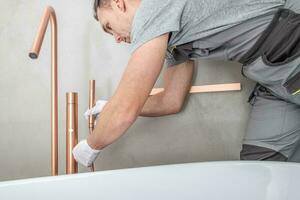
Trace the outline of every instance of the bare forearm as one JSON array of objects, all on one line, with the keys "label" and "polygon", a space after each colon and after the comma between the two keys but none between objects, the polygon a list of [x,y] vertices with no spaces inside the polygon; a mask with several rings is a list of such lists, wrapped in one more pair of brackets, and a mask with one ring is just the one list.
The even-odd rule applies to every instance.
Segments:
[{"label": "bare forearm", "polygon": [[136,118],[134,114],[134,108],[127,107],[126,109],[120,105],[116,104],[114,100],[110,100],[107,104],[102,111],[97,121],[96,126],[92,134],[89,135],[87,139],[90,146],[95,149],[102,149],[110,144],[114,142],[123,135],[126,131],[134,122]]},{"label": "bare forearm", "polygon": [[171,104],[170,106],[165,99],[165,97],[164,92],[162,92],[151,96],[149,96],[141,111],[140,116],[153,117],[154,117],[173,114],[177,112],[174,107],[173,109]]},{"label": "bare forearm", "polygon": [[163,84],[164,91],[155,95],[148,97],[148,98],[140,114],[142,116],[149,116],[151,117],[160,116],[178,113],[181,110],[186,97],[189,93],[190,88],[192,84],[192,79],[194,63],[193,61],[188,61],[179,65],[167,68],[164,73],[164,86]]}]

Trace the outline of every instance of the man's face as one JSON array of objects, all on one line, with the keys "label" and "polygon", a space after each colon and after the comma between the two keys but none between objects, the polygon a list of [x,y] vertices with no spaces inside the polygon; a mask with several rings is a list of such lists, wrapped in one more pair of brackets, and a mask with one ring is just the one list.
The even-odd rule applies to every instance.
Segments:
[{"label": "man's face", "polygon": [[115,3],[116,2],[112,1],[112,7],[108,7],[98,8],[97,12],[99,20],[101,24],[104,31],[112,35],[115,39],[117,43],[123,42],[130,43],[131,22],[127,19],[129,19],[128,14],[126,11],[122,11]]}]

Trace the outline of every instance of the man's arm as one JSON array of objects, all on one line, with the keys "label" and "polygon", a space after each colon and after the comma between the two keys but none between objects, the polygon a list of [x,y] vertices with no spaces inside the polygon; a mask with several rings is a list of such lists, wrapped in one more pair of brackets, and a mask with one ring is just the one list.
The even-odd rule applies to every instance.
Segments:
[{"label": "man's arm", "polygon": [[146,102],[139,116],[147,116],[152,117],[173,114],[180,112],[182,107],[191,87],[193,74],[194,65],[194,61],[188,61],[181,64],[175,66],[169,67],[165,70],[163,80],[163,85],[164,91],[149,97]]},{"label": "man's arm", "polygon": [[164,62],[165,54],[167,48],[168,34],[165,34],[148,42],[137,49],[132,55],[127,66],[115,93],[110,99],[102,111],[95,128],[92,134],[88,135],[87,142],[92,149],[101,149],[112,143],[125,133],[128,128],[132,125],[140,113],[157,79],[161,71]]}]

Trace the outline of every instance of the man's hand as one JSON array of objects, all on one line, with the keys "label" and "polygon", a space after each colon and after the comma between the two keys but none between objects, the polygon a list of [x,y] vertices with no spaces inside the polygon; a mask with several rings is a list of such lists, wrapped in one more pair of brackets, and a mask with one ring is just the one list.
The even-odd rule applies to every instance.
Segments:
[{"label": "man's hand", "polygon": [[[85,166],[86,167],[90,167],[94,162],[100,152],[100,150],[96,150],[91,148],[88,144],[86,140],[83,140],[80,142],[74,147],[72,152],[74,157],[77,162]],[[85,118],[87,119],[90,117],[89,116],[93,115],[97,118],[103,109],[107,102],[106,100],[98,100],[96,103],[96,105],[90,109],[87,110],[84,114]],[[95,119],[95,123],[96,125],[96,121]]]},{"label": "man's hand", "polygon": [[87,110],[84,114],[85,118],[88,119],[90,115],[92,115],[96,117],[97,118],[100,113],[103,109],[107,102],[106,100],[98,100],[96,103],[96,105],[90,109]]},{"label": "man's hand", "polygon": [[74,147],[72,152],[74,157],[77,162],[85,166],[85,167],[89,167],[93,164],[100,152],[100,150],[96,150],[91,148],[89,145],[86,140],[83,140],[80,142]]}]

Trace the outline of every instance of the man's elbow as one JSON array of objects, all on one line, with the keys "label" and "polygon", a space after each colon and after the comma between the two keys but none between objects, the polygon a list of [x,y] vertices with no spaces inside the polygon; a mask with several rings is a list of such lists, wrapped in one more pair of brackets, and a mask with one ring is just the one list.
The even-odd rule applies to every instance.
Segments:
[{"label": "man's elbow", "polygon": [[168,115],[172,114],[176,114],[182,111],[183,106],[184,102],[184,101],[181,100],[172,96],[167,95],[163,95],[162,101],[161,104],[163,105],[162,108],[163,109],[165,114]]},{"label": "man's elbow", "polygon": [[169,110],[169,114],[176,114],[181,112],[183,107],[183,103],[175,103],[171,105],[168,110]]}]

